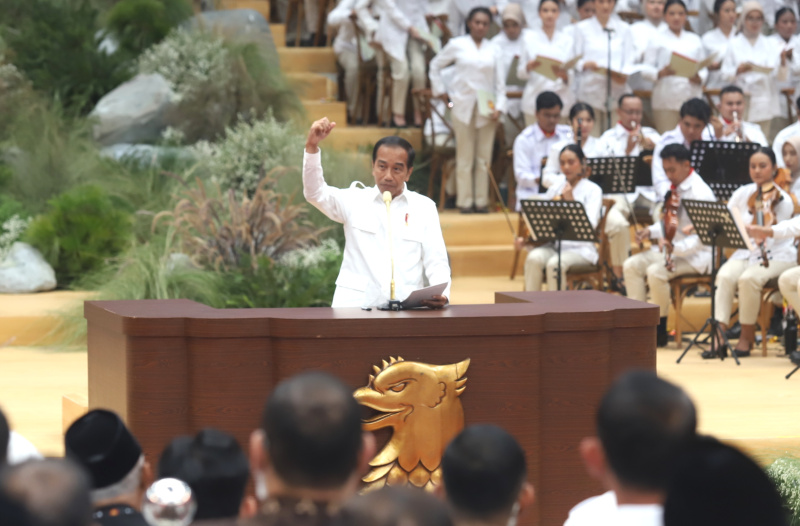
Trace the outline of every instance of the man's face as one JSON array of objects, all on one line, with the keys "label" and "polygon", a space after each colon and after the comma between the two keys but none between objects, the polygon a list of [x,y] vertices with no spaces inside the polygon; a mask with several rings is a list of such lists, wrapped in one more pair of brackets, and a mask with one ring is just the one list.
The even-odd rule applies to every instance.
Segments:
[{"label": "man's face", "polygon": [[555,129],[561,117],[561,107],[557,106],[556,107],[539,110],[536,112],[537,122],[543,131],[547,133],[552,133]]},{"label": "man's face", "polygon": [[406,151],[402,147],[382,145],[378,150],[376,154],[376,158],[373,164],[372,173],[376,183],[381,193],[389,191],[394,199],[403,192],[404,185],[409,179],[413,169],[407,166],[408,156]]},{"label": "man's face", "polygon": [[677,186],[683,182],[689,175],[691,171],[691,165],[689,161],[677,160],[674,158],[667,158],[662,160],[662,164],[665,172],[668,178],[673,185]]},{"label": "man's face", "polygon": [[627,127],[632,129],[638,127],[641,123],[643,115],[643,107],[641,99],[637,97],[626,97],[623,101],[622,105],[618,108],[619,117],[621,122]]},{"label": "man's face", "polygon": [[701,140],[702,134],[705,124],[702,120],[692,116],[686,115],[680,119],[679,124],[680,129],[686,141],[690,144],[694,141]]},{"label": "man's face", "polygon": [[664,6],[667,0],[645,0],[643,3],[645,14],[648,18],[655,20],[662,20],[664,13]]},{"label": "man's face", "polygon": [[734,120],[733,115],[736,112],[740,121],[742,119],[744,108],[744,97],[742,93],[730,92],[724,94],[721,98],[719,106],[720,115],[729,122]]}]

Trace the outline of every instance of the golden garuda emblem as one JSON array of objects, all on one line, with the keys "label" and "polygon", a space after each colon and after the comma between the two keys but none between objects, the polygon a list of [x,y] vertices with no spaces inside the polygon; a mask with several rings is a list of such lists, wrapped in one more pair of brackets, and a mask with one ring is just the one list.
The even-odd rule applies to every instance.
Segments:
[{"label": "golden garuda emblem", "polygon": [[430,491],[441,482],[441,458],[448,442],[464,428],[464,415],[460,397],[464,390],[467,380],[464,376],[470,364],[469,358],[456,364],[442,365],[432,365],[405,360],[400,357],[382,361],[382,367],[374,366],[374,375],[370,375],[367,386],[357,389],[353,395],[359,403],[377,412],[376,416],[363,420],[363,430],[370,431],[392,427],[392,435],[386,446],[370,461],[371,471],[362,479],[366,483],[364,493],[388,485],[393,486],[410,484]]}]

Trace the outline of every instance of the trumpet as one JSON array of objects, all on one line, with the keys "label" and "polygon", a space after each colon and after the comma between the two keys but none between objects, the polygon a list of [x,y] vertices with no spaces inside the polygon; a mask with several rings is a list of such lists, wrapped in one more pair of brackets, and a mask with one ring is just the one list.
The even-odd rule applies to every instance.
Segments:
[{"label": "trumpet", "polygon": [[739,119],[738,111],[733,111],[733,121],[735,132],[734,142],[739,143],[744,142],[743,128]]}]

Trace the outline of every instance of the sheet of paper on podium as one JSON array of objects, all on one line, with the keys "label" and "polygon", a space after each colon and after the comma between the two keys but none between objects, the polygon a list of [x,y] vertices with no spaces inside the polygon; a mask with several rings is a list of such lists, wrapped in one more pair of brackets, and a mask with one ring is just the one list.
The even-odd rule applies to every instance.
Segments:
[{"label": "sheet of paper on podium", "polygon": [[403,301],[401,303],[403,309],[411,309],[424,307],[422,302],[426,300],[431,300],[435,296],[441,295],[444,291],[448,283],[441,283],[443,284],[434,285],[417,290],[413,292]]},{"label": "sheet of paper on podium", "polygon": [[554,68],[560,68],[566,70],[572,69],[582,57],[584,55],[579,55],[570,60],[565,63],[559,60],[547,56],[537,55],[534,61],[539,63],[537,67],[531,70],[551,80],[557,80],[558,78],[555,72]]},{"label": "sheet of paper on podium", "polygon": [[670,68],[674,71],[676,76],[687,78],[692,78],[701,70],[712,64],[716,58],[716,53],[712,53],[709,57],[701,61],[697,61],[679,53],[673,52],[670,61]]}]

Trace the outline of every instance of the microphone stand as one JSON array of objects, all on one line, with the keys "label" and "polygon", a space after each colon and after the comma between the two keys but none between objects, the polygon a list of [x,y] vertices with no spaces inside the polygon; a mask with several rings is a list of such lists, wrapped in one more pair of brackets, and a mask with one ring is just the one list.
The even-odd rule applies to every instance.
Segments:
[{"label": "microphone stand", "polygon": [[390,298],[387,305],[379,310],[401,311],[402,307],[401,302],[396,299],[395,292],[394,264],[393,253],[393,241],[392,234],[390,206],[392,198],[390,192],[386,191],[382,195],[387,211],[387,222],[391,269]]},{"label": "microphone stand", "polygon": [[606,110],[606,129],[611,129],[611,107],[612,103],[611,99],[612,83],[611,75],[612,71],[611,64],[611,40],[613,29],[607,28],[602,28],[607,34],[607,75],[606,84],[607,92],[605,108]]}]

